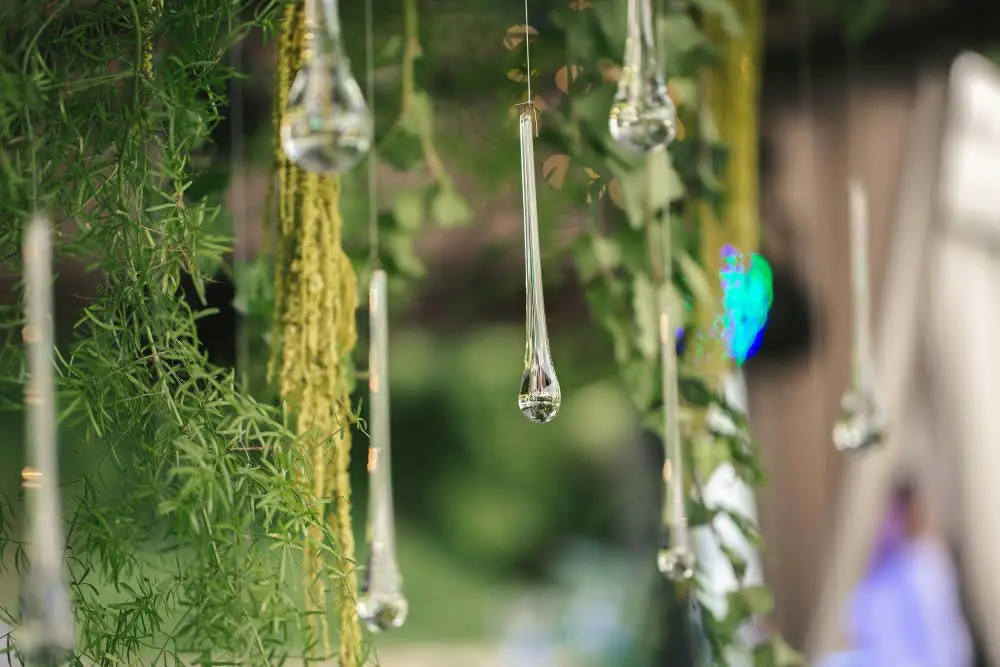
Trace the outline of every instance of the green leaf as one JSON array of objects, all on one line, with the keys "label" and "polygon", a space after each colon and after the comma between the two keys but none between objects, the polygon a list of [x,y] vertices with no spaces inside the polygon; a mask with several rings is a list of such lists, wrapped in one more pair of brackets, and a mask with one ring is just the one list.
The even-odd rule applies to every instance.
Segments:
[{"label": "green leaf", "polygon": [[640,274],[635,277],[633,284],[633,295],[632,304],[636,327],[636,347],[643,356],[648,359],[657,359],[659,350],[659,312],[655,288],[647,275]]},{"label": "green leaf", "polygon": [[635,359],[625,363],[622,367],[622,375],[636,405],[644,410],[652,404],[656,386],[656,373],[657,365],[653,362],[643,359]]},{"label": "green leaf", "polygon": [[467,224],[472,219],[473,213],[463,197],[452,188],[447,187],[441,189],[433,198],[431,209],[431,216],[440,227],[452,228]]},{"label": "green leaf", "polygon": [[422,192],[405,189],[399,191],[396,195],[393,207],[394,216],[401,230],[416,231],[420,229],[424,215],[424,203]]},{"label": "green leaf", "polygon": [[715,303],[717,299],[704,269],[686,252],[675,253],[675,260],[680,270],[680,276],[686,286],[697,303],[701,306],[711,308]]},{"label": "green leaf", "polygon": [[721,549],[729,561],[735,575],[738,581],[742,582],[746,574],[748,566],[747,560],[743,556],[727,545],[721,544]]},{"label": "green leaf", "polygon": [[431,99],[427,93],[422,91],[414,91],[409,99],[408,103],[399,120],[400,126],[421,137],[429,136],[433,130],[433,105]]},{"label": "green leaf", "polygon": [[404,43],[402,35],[397,33],[388,38],[383,45],[376,57],[375,61],[376,67],[380,67],[384,66],[397,64],[402,55],[403,51]]},{"label": "green leaf", "polygon": [[690,376],[678,376],[678,387],[681,398],[689,405],[696,407],[707,407],[714,402],[714,396],[702,380],[698,378]]},{"label": "green leaf", "polygon": [[685,188],[677,172],[673,167],[670,155],[667,151],[660,150],[650,154],[647,161],[648,177],[650,188],[650,200],[649,204],[653,211],[658,211],[666,207],[672,202],[682,199],[685,193]]},{"label": "green leaf", "polygon": [[[673,12],[660,17],[656,24],[657,43],[662,45],[661,54],[662,62],[670,64],[674,70],[689,73],[700,52],[711,48],[706,38],[692,18],[685,13]],[[667,75],[673,75],[675,71],[670,71]]]},{"label": "green leaf", "polygon": [[739,14],[729,0],[692,0],[692,4],[705,14],[717,17],[720,21],[723,30],[730,36],[737,36],[743,31]]},{"label": "green leaf", "polygon": [[706,437],[698,442],[698,446],[693,448],[692,455],[694,472],[699,479],[707,480],[719,466],[730,461],[729,451],[724,442],[717,438]]},{"label": "green leaf", "polygon": [[389,132],[377,148],[379,157],[398,170],[408,172],[423,162],[423,150],[420,135],[398,122]]}]

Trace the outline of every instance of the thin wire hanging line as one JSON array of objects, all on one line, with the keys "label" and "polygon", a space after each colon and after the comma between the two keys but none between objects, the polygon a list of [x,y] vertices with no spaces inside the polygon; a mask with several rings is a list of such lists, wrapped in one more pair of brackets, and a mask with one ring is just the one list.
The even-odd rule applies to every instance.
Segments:
[{"label": "thin wire hanging line", "polygon": [[[809,0],[798,0],[798,11],[800,42],[799,82],[801,94],[801,108],[807,124],[807,156],[805,169],[808,181],[809,212],[823,210],[818,201],[820,190],[817,149],[816,125],[818,121],[813,102],[814,93],[810,58],[811,40],[811,17],[809,11]],[[817,219],[809,235],[812,240],[809,250],[811,260],[810,265],[815,268],[812,290],[814,297],[821,303],[825,302],[824,288],[828,280],[826,269],[830,266],[825,251],[829,246],[825,223]],[[814,400],[814,410],[818,410],[819,422],[828,426],[833,422],[827,419],[826,393],[829,386],[829,370],[821,357],[810,372]],[[813,309],[812,328],[821,339],[824,335],[818,309]],[[834,473],[831,466],[827,466],[828,473],[824,479],[825,488],[832,488],[829,481]],[[824,429],[825,443],[829,436],[829,429]],[[822,350],[823,346],[819,344],[818,349]]]},{"label": "thin wire hanging line", "polygon": [[[230,64],[235,74],[232,80],[229,105],[230,123],[230,168],[233,175],[230,189],[234,248],[233,280],[236,280],[239,265],[246,265],[249,258],[249,241],[248,209],[246,199],[246,176],[245,163],[246,149],[244,133],[245,122],[244,111],[244,83],[241,78],[243,66],[243,38],[234,43],[230,51]],[[236,340],[236,374],[239,383],[248,389],[250,357],[250,347],[246,329],[238,319],[235,332]]]},{"label": "thin wire hanging line", "polygon": [[368,215],[369,249],[370,261],[372,270],[378,269],[380,264],[379,235],[377,213],[377,154],[374,128],[376,115],[375,96],[374,24],[373,15],[373,0],[366,0],[365,7],[365,30],[367,67],[366,74],[367,103],[372,119],[372,143],[368,159],[368,196],[369,200]]},{"label": "thin wire hanging line", "polygon": [[530,59],[530,38],[529,11],[528,0],[524,0],[524,7],[525,29],[526,60],[527,76],[527,104],[533,105],[531,86],[531,81],[532,75]]}]

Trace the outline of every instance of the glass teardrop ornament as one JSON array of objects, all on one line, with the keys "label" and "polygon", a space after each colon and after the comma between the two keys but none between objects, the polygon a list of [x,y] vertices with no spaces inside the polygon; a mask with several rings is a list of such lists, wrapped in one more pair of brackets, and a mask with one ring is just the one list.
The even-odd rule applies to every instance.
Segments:
[{"label": "glass teardrop ornament", "polygon": [[851,254],[851,281],[853,316],[852,347],[852,372],[850,384],[842,396],[839,415],[833,430],[832,437],[836,448],[841,451],[858,451],[877,446],[886,438],[887,423],[876,388],[871,319],[869,265],[869,210],[865,188],[859,181],[851,179],[848,183]]},{"label": "glass teardrop ornament", "polygon": [[355,167],[369,152],[373,138],[373,121],[359,85],[351,72],[350,63],[343,49],[336,0],[306,0],[306,45],[303,63],[293,82],[281,126],[281,145],[288,159],[306,171],[321,173],[343,173]]},{"label": "glass teardrop ornament", "polygon": [[390,402],[389,394],[387,273],[378,268],[373,272],[369,293],[370,332],[369,379],[370,400],[369,429],[370,441],[368,465],[369,481],[369,496],[366,541],[368,555],[356,608],[359,617],[371,632],[388,631],[402,626],[408,614],[408,603],[402,591],[402,578],[397,561],[391,471]]},{"label": "glass teardrop ornament", "polygon": [[652,21],[652,11],[648,0],[628,0],[628,31],[621,78],[609,115],[609,132],[613,140],[623,148],[636,152],[646,152],[669,145],[676,136],[677,111],[668,91],[665,78],[653,54]]},{"label": "glass teardrop ornament", "polygon": [[561,404],[561,390],[552,360],[548,335],[542,283],[533,143],[534,139],[534,111],[529,109],[521,113],[519,120],[521,157],[525,258],[526,312],[526,343],[524,368],[518,398],[518,406],[525,418],[534,423],[547,423],[555,417]]},{"label": "glass teardrop ornament", "polygon": [[362,593],[357,602],[357,613],[369,631],[377,633],[397,629],[404,624],[409,612],[408,602],[404,595],[398,590],[387,589],[378,582],[380,578],[390,579],[399,576],[398,572],[377,572],[379,567],[378,560],[386,556],[370,554],[361,587]]},{"label": "glass teardrop ornament", "polygon": [[56,406],[52,287],[53,283],[51,225],[47,218],[37,215],[28,226],[24,244],[26,333],[25,337],[30,384],[26,390],[27,420],[27,458],[30,464],[22,473],[28,512],[29,542],[27,549],[29,567],[21,587],[21,623],[15,644],[31,665],[61,665],[73,654],[75,639],[75,623],[71,599],[65,578],[64,541],[61,518],[56,439]]}]

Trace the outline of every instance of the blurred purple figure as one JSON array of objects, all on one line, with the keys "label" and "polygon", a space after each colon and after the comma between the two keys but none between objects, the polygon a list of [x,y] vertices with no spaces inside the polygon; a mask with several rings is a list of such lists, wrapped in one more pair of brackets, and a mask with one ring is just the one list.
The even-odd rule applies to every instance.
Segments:
[{"label": "blurred purple figure", "polygon": [[970,667],[972,660],[971,641],[958,598],[956,574],[948,553],[940,541],[924,533],[911,488],[903,487],[896,495],[878,539],[868,575],[855,591],[849,611],[848,628],[854,650],[826,658],[818,667]]}]

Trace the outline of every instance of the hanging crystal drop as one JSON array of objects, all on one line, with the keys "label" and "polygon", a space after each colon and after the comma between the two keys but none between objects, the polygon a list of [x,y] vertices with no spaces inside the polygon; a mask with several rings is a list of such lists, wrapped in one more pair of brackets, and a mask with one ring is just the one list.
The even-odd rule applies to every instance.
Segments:
[{"label": "hanging crystal drop", "polygon": [[850,384],[842,397],[839,416],[833,430],[833,442],[840,451],[858,451],[879,445],[884,440],[886,433],[886,421],[876,389],[873,352],[871,345],[870,285],[869,276],[869,224],[867,198],[864,188],[858,181],[850,180],[849,185],[852,281],[853,327],[852,354],[852,374]]},{"label": "hanging crystal drop", "polygon": [[690,580],[695,574],[695,556],[691,546],[691,541],[686,513],[686,502],[684,482],[684,466],[681,437],[678,419],[679,409],[675,332],[669,316],[670,301],[667,291],[662,290],[660,308],[660,344],[664,422],[664,436],[665,462],[663,472],[664,485],[663,540],[657,558],[658,569],[667,578],[674,581]]},{"label": "hanging crystal drop", "polygon": [[305,0],[306,19],[305,52],[303,62],[289,93],[288,105],[281,123],[281,144],[288,159],[305,170],[320,173],[341,173],[352,169],[370,150],[373,134],[373,122],[359,85],[351,73],[350,64],[343,47],[336,0]]},{"label": "hanging crystal drop", "polygon": [[28,465],[21,474],[28,504],[29,544],[29,569],[21,586],[21,624],[15,644],[31,665],[55,665],[66,661],[74,649],[74,616],[65,577],[64,544],[61,525],[56,446],[52,289],[51,230],[49,220],[36,216],[29,225],[25,239],[24,256],[26,299],[26,325],[22,334],[27,346],[30,383],[25,392],[28,416],[27,425]]},{"label": "hanging crystal drop", "polygon": [[525,365],[518,397],[518,405],[523,415],[532,423],[547,423],[555,417],[561,404],[561,391],[551,356],[544,304],[541,268],[533,145],[534,139],[534,112],[530,108],[521,113],[519,117],[525,254],[526,306],[526,336]]},{"label": "hanging crystal drop", "polygon": [[652,12],[649,0],[627,0],[627,36],[621,76],[609,116],[609,131],[612,139],[622,147],[632,151],[643,152],[667,145],[676,137],[676,108],[669,95],[664,75],[654,55]]},{"label": "hanging crystal drop", "polygon": [[403,625],[408,613],[408,603],[402,592],[402,579],[396,558],[394,517],[391,474],[391,446],[389,413],[387,277],[383,270],[375,270],[372,276],[369,294],[370,332],[369,380],[370,396],[369,500],[366,539],[368,556],[357,606],[358,615],[372,632],[392,630]]}]

